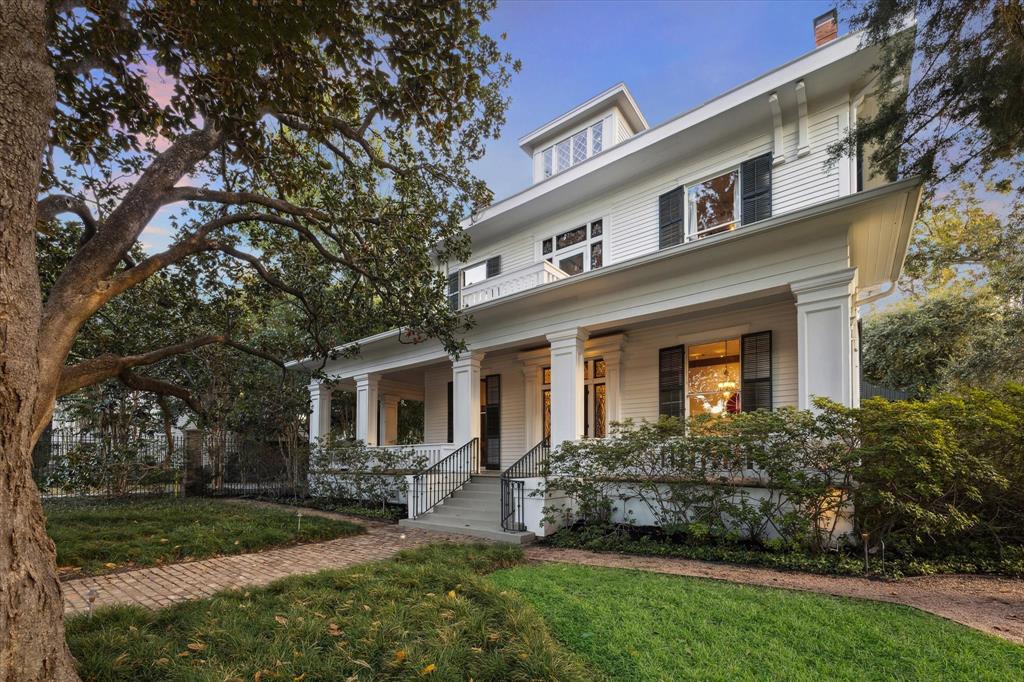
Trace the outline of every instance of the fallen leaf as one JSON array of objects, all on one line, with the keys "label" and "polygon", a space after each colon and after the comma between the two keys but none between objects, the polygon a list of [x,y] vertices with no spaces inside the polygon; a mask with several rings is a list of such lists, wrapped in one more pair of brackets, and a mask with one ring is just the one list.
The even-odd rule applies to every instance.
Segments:
[{"label": "fallen leaf", "polygon": [[117,665],[123,662],[129,658],[128,653],[122,653],[114,659],[114,664]]},{"label": "fallen leaf", "polygon": [[171,663],[170,659],[163,657],[164,658],[157,659],[155,662],[156,665],[161,665],[159,666],[167,665]]},{"label": "fallen leaf", "polygon": [[117,564],[108,562],[104,564],[105,568],[112,569],[117,567]]},{"label": "fallen leaf", "polygon": [[178,654],[177,657],[181,658],[185,657],[189,657],[192,653],[189,651],[183,651]]},{"label": "fallen leaf", "polygon": [[327,633],[331,636],[338,637],[343,635],[342,631],[336,623],[330,623],[327,628]]},{"label": "fallen leaf", "polygon": [[164,544],[169,542],[169,539],[167,538],[161,538],[160,541],[160,543]]},{"label": "fallen leaf", "polygon": [[362,607],[365,611],[370,611],[371,609],[371,607],[369,605],[363,604]]},{"label": "fallen leaf", "polygon": [[449,599],[455,599],[456,597],[456,593],[454,590],[450,590],[447,595]]},{"label": "fallen leaf", "polygon": [[301,675],[295,676],[292,678],[294,682],[301,682],[305,679],[306,675],[306,673],[302,673]]},{"label": "fallen leaf", "polygon": [[395,654],[394,659],[396,663],[400,663],[406,659],[407,655],[405,651],[400,649]]},{"label": "fallen leaf", "polygon": [[275,621],[279,624],[281,625],[285,625],[289,622],[287,618],[279,614],[274,616]]},{"label": "fallen leaf", "polygon": [[420,671],[420,675],[426,675],[430,674],[436,670],[436,665],[432,663],[425,667]]},{"label": "fallen leaf", "polygon": [[197,642],[192,642],[187,645],[187,649],[194,651],[201,651],[205,649],[207,645],[205,643]]},{"label": "fallen leaf", "polygon": [[254,675],[254,679],[253,677],[254,682],[261,682],[262,678],[262,671],[257,671]]}]

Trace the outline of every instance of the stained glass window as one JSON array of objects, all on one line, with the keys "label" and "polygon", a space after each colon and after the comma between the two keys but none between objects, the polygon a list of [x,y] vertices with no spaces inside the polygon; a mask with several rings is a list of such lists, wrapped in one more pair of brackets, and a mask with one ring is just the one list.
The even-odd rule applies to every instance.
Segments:
[{"label": "stained glass window", "polygon": [[603,263],[603,242],[594,242],[591,246],[591,255],[590,260],[591,264],[590,266],[592,270],[602,267]]},{"label": "stained glass window", "polygon": [[585,226],[582,226],[557,235],[555,243],[557,249],[562,249],[587,240],[587,231]]},{"label": "stained glass window", "polygon": [[570,154],[570,140],[567,139],[560,142],[555,146],[557,158],[557,170],[560,172],[568,168],[569,168],[571,159]]},{"label": "stained glass window", "polygon": [[548,254],[552,252],[552,238],[547,238],[542,243],[542,251],[544,255]]},{"label": "stained glass window", "polygon": [[590,228],[590,236],[593,237],[601,236],[603,233],[603,220],[596,220],[591,223]]}]

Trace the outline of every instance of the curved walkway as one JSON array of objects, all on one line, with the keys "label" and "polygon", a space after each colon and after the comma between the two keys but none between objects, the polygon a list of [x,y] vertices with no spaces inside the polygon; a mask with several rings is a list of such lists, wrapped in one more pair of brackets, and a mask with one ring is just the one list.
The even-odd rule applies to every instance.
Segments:
[{"label": "curved walkway", "polygon": [[[356,564],[389,558],[401,550],[437,542],[479,542],[478,539],[414,529],[403,529],[395,525],[310,509],[302,509],[305,516],[315,515],[355,522],[367,528],[365,533],[321,542],[159,566],[71,580],[62,583],[66,615],[86,612],[88,608],[87,593],[96,590],[95,607],[117,604],[133,604],[155,609],[186,600],[205,598],[224,589],[260,586],[288,576],[311,573],[326,569],[344,568]],[[293,507],[236,500],[240,504],[256,504],[294,510]]]},{"label": "curved walkway", "polygon": [[526,549],[526,557],[532,560],[558,562],[649,571],[668,574],[722,580],[754,585],[814,592],[836,596],[875,600],[906,605],[926,611],[1020,644],[1024,644],[1024,580],[984,576],[944,575],[908,578],[895,582],[850,577],[830,576],[671,558],[652,557],[533,546]]}]

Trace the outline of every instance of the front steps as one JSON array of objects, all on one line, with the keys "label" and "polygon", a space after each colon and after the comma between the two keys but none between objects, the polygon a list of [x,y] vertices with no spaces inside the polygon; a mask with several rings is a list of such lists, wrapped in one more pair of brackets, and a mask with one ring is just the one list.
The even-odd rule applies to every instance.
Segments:
[{"label": "front steps", "polygon": [[402,519],[399,523],[400,527],[417,528],[439,532],[457,533],[494,541],[515,544],[528,544],[536,538],[532,532],[515,533],[502,531],[500,521],[500,478],[495,475],[476,475],[460,489],[430,511],[416,519]]}]

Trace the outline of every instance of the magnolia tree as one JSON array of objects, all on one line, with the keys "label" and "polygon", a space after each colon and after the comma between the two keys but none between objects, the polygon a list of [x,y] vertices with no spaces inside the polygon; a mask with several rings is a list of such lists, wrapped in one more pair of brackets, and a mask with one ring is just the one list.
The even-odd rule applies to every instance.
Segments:
[{"label": "magnolia tree", "polygon": [[[61,595],[38,494],[31,478],[31,448],[49,421],[56,398],[107,379],[199,406],[189,386],[160,369],[162,361],[217,343],[279,363],[277,348],[257,344],[261,315],[272,314],[305,333],[287,347],[291,353],[327,354],[337,341],[386,325],[403,329],[403,342],[435,337],[455,351],[462,322],[446,307],[442,277],[432,268],[433,258],[465,257],[460,218],[491,199],[485,185],[468,171],[503,122],[506,101],[502,92],[515,65],[481,28],[493,4],[488,0],[420,4],[394,0],[342,3],[247,2],[0,2],[0,472],[0,680],[75,680],[74,664],[64,642]],[[154,315],[135,348],[105,342],[120,338],[118,302],[152,294],[168,315]],[[255,296],[243,301],[253,315],[234,315],[243,287],[258,287],[289,304],[266,311]],[[171,236],[165,249],[140,249],[139,242],[147,228],[160,228]],[[63,239],[64,248],[40,251],[36,244]]]}]

